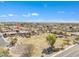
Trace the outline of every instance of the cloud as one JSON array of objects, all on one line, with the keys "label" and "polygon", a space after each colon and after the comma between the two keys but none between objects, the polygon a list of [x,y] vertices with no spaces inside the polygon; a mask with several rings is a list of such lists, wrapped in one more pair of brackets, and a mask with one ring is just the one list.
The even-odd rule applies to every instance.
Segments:
[{"label": "cloud", "polygon": [[0,17],[7,17],[14,16],[14,14],[2,14],[4,15],[0,15]]},{"label": "cloud", "polygon": [[29,14],[24,14],[21,16],[26,17],[37,16],[39,16],[39,14],[37,13],[27,13]]},{"label": "cloud", "polygon": [[39,14],[37,13],[33,13],[30,15],[35,16],[39,16]]},{"label": "cloud", "polygon": [[15,16],[12,14],[8,14],[8,16]]},{"label": "cloud", "polygon": [[7,17],[7,15],[0,15],[0,17]]},{"label": "cloud", "polygon": [[62,11],[57,11],[57,13],[58,13],[62,14],[66,12]]}]

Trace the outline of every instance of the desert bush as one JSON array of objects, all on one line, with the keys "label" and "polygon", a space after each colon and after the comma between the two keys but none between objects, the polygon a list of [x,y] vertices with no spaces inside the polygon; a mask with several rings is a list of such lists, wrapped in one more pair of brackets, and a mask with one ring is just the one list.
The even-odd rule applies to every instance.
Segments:
[{"label": "desert bush", "polygon": [[27,49],[26,49],[24,54],[21,56],[27,56],[28,57],[32,56],[34,48],[35,47],[31,44],[28,44]]},{"label": "desert bush", "polygon": [[73,41],[74,44],[79,43],[79,36],[77,36]]},{"label": "desert bush", "polygon": [[11,40],[10,45],[13,46],[14,46],[18,39],[16,38],[15,38]]},{"label": "desert bush", "polygon": [[63,40],[63,42],[61,46],[62,51],[63,50],[65,46],[65,45],[69,45],[69,42],[71,41],[67,40]]},{"label": "desert bush", "polygon": [[32,34],[29,32],[26,34],[26,38],[30,38]]},{"label": "desert bush", "polygon": [[46,38],[48,42],[51,46],[52,48],[53,46],[56,41],[56,35],[54,34],[49,34]]},{"label": "desert bush", "polygon": [[61,31],[57,34],[62,35],[64,34],[63,31]]},{"label": "desert bush", "polygon": [[77,43],[74,39],[73,42],[73,44],[76,44]]},{"label": "desert bush", "polygon": [[77,41],[79,41],[79,36],[78,36],[74,39]]},{"label": "desert bush", "polygon": [[65,45],[63,43],[61,46],[61,50],[63,50]]},{"label": "desert bush", "polygon": [[34,53],[33,54],[35,46],[32,44],[17,44],[10,49],[10,54],[11,56],[15,56],[16,54],[16,57],[18,53],[20,57],[29,57],[33,55]]},{"label": "desert bush", "polygon": [[61,49],[60,48],[56,48],[52,51],[57,52]]},{"label": "desert bush", "polygon": [[64,40],[63,44],[66,45],[70,45],[70,42],[69,44],[70,40]]},{"label": "desert bush", "polygon": [[9,49],[0,48],[0,57],[8,57],[9,55]]},{"label": "desert bush", "polygon": [[6,32],[5,34],[2,35],[6,38],[7,36]]}]

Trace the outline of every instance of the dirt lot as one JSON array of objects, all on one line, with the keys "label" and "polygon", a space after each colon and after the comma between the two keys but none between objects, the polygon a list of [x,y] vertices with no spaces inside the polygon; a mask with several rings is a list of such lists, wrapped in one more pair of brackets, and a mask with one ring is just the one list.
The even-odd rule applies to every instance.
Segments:
[{"label": "dirt lot", "polygon": [[[35,46],[36,50],[35,49],[35,54],[33,54],[33,56],[37,56],[37,57],[42,55],[42,53],[41,53],[44,48],[48,48],[50,46],[46,40],[46,38],[48,35],[49,34],[45,33],[44,34],[32,36],[31,38],[27,38],[23,37],[25,38],[21,37],[17,37],[18,39],[17,45],[18,44],[33,44]],[[61,43],[62,45],[63,39],[57,39],[56,43],[53,45],[56,47],[60,47]],[[13,53],[13,55],[14,55],[14,54]]]}]

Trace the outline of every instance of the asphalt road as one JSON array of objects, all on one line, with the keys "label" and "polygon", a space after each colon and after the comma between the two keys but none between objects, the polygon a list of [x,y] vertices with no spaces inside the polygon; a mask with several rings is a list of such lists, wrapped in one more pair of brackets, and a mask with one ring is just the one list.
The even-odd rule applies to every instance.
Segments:
[{"label": "asphalt road", "polygon": [[0,34],[0,46],[5,47],[9,44],[5,41],[5,37],[4,39],[1,33]]},{"label": "asphalt road", "polygon": [[54,57],[79,57],[79,45],[75,45],[75,46],[59,54]]}]

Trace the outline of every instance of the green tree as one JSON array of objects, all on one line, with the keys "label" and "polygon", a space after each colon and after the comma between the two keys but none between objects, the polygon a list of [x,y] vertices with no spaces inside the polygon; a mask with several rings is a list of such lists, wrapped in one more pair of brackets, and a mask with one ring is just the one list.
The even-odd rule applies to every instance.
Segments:
[{"label": "green tree", "polygon": [[56,35],[54,34],[49,34],[46,38],[47,40],[51,46],[52,48],[53,46],[56,41]]}]

